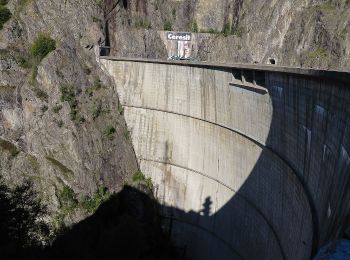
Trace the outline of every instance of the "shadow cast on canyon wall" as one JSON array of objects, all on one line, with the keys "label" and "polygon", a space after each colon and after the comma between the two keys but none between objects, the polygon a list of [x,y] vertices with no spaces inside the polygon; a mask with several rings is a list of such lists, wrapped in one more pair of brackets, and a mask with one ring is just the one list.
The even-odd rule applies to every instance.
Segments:
[{"label": "shadow cast on canyon wall", "polygon": [[[38,245],[24,245],[17,241],[12,241],[11,232],[3,232],[1,237],[0,246],[1,259],[117,259],[137,259],[141,260],[156,259],[165,260],[180,259],[177,254],[176,249],[161,228],[161,220],[158,213],[160,206],[153,197],[144,192],[129,186],[125,186],[122,191],[111,196],[109,200],[103,203],[94,214],[64,231],[54,240],[52,244],[42,248]],[[1,206],[9,204],[0,196],[1,215],[2,219],[0,224],[7,223],[5,219],[10,211]],[[26,220],[30,220],[31,216],[27,216]],[[5,238],[5,233],[10,235]],[[13,219],[10,216],[8,220]]]}]

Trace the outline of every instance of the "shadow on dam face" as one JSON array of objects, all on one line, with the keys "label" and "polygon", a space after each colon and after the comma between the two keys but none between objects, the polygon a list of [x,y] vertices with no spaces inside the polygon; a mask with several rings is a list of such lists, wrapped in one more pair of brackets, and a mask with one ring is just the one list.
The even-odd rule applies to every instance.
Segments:
[{"label": "shadow on dam face", "polygon": [[162,216],[169,235],[187,259],[310,259],[322,245],[333,239],[340,237],[344,229],[349,223],[350,201],[349,177],[350,125],[347,119],[350,111],[349,73],[345,73],[252,66],[219,66],[207,64],[185,64],[109,59],[100,62],[115,80],[115,86],[123,106],[125,118],[131,133],[133,145],[142,171],[154,181],[156,187],[155,192],[162,205]]}]

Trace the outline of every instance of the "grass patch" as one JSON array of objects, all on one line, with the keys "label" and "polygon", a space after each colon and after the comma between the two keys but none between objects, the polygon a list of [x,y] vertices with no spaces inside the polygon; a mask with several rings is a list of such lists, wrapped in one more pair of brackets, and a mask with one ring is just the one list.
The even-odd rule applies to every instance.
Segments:
[{"label": "grass patch", "polygon": [[163,29],[166,31],[172,31],[172,23],[168,20],[164,22]]},{"label": "grass patch", "polygon": [[16,157],[20,152],[20,150],[16,147],[18,146],[16,146],[10,142],[0,138],[0,147],[2,150],[6,150],[6,151],[10,152],[10,153],[12,157]]},{"label": "grass patch", "polygon": [[145,19],[139,17],[137,18],[136,19],[134,23],[134,27],[138,29],[150,29],[152,28],[151,23],[151,22]]},{"label": "grass patch", "polygon": [[34,41],[31,47],[31,52],[32,56],[36,58],[40,61],[44,58],[51,52],[56,49],[56,43],[48,34],[40,33]]},{"label": "grass patch", "polygon": [[103,133],[108,139],[112,140],[114,137],[115,132],[116,134],[116,129],[112,126],[111,125],[107,126],[104,130]]},{"label": "grass patch", "polygon": [[335,10],[336,8],[336,7],[333,3],[329,2],[328,2],[321,4],[315,7],[319,10],[325,12],[330,12]]},{"label": "grass patch", "polygon": [[307,56],[309,60],[324,59],[328,57],[328,53],[326,49],[322,48],[317,48],[317,49],[309,53]]},{"label": "grass patch", "polygon": [[108,200],[111,195],[111,194],[106,187],[102,186],[99,186],[97,190],[93,195],[92,197],[86,197],[81,203],[81,207],[87,211],[87,212],[91,213],[95,212],[102,203]]}]

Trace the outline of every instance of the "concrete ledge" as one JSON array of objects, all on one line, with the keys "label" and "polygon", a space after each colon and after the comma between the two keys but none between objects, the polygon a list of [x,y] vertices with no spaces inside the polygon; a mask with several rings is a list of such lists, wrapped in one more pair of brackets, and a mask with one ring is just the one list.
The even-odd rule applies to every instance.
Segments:
[{"label": "concrete ledge", "polygon": [[272,72],[276,72],[301,75],[309,77],[314,77],[320,79],[320,78],[335,81],[350,83],[350,71],[321,70],[317,69],[305,68],[291,67],[270,65],[234,63],[232,64],[215,63],[205,62],[179,61],[173,61],[153,59],[133,58],[121,58],[109,56],[101,56],[100,59],[116,61],[125,61],[147,63],[152,63],[169,65],[173,65],[194,67],[198,67],[210,69],[243,69],[259,71]]}]

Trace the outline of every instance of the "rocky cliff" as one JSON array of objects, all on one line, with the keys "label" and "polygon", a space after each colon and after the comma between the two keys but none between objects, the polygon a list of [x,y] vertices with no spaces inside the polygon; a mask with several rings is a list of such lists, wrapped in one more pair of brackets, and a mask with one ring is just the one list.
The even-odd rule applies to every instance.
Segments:
[{"label": "rocky cliff", "polygon": [[192,31],[194,33],[203,33],[204,40],[199,52],[198,59],[203,60],[233,63],[233,62],[268,63],[271,58],[280,65],[340,69],[349,70],[350,66],[350,25],[350,2],[346,0],[335,0],[331,1],[317,0],[292,0],[275,1],[271,0],[255,1],[229,0],[155,0],[119,1],[107,0],[105,11],[113,54],[119,56],[166,58],[164,47],[161,40],[155,31],[160,30]]},{"label": "rocky cliff", "polygon": [[[97,66],[94,46],[102,35],[102,26],[103,14],[99,1],[83,0],[48,1],[44,0],[10,0],[4,7],[12,13],[11,19],[4,24],[0,36],[0,171],[6,182],[11,185],[17,184],[28,178],[32,181],[51,211],[52,219],[67,223],[74,222],[84,217],[90,209],[85,207],[83,202],[93,202],[98,198],[97,191],[107,188],[111,191],[118,191],[137,169],[137,164],[114,86],[108,77]],[[55,44],[50,53],[46,52],[48,38]],[[45,57],[36,56],[37,51],[44,51]],[[39,44],[36,50],[32,42]]]}]

